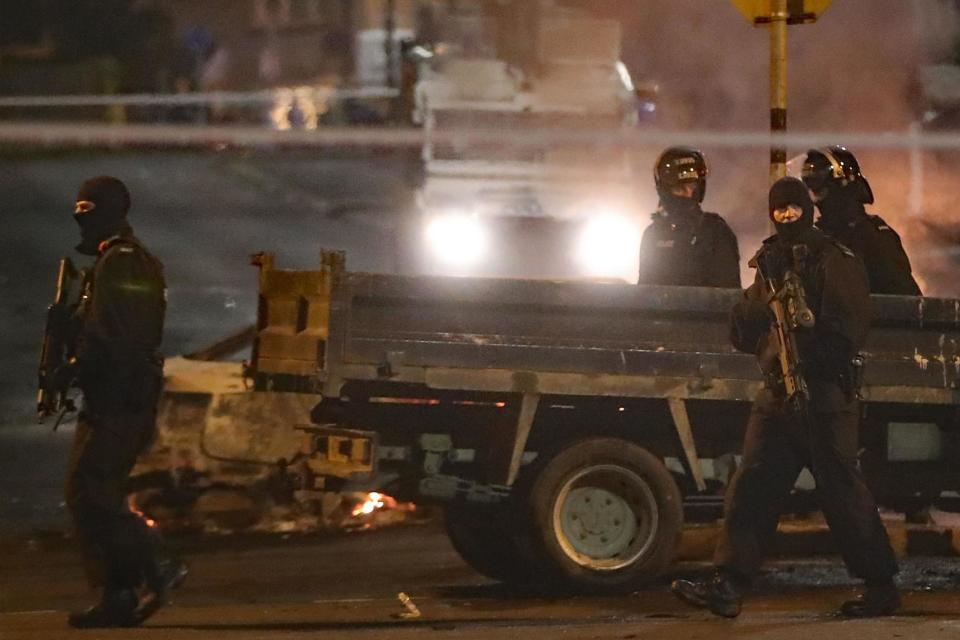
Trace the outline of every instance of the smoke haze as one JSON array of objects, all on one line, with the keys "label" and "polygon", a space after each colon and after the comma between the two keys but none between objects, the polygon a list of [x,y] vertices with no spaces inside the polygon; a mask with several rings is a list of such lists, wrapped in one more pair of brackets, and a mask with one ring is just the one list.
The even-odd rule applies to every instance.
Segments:
[{"label": "smoke haze", "polygon": [[[904,131],[922,115],[923,103],[918,79],[920,66],[948,59],[954,47],[958,24],[956,3],[951,0],[836,0],[817,24],[789,27],[788,84],[789,126],[791,131]],[[769,120],[769,30],[751,27],[727,0],[674,0],[670,2],[638,2],[624,25],[624,57],[640,79],[656,80],[661,88],[660,125],[667,129],[764,130]],[[912,177],[910,153],[901,151],[859,152],[853,148],[877,196],[874,210],[899,230],[928,294],[960,296],[956,262],[951,245],[943,242],[945,228],[960,239],[960,213],[953,204],[953,185],[958,184],[960,153],[923,154],[923,209],[919,220],[909,218]],[[768,155],[765,149],[747,148],[740,150],[706,148],[712,170],[706,206],[728,217],[740,237],[742,254],[748,258],[767,231],[766,202]],[[791,158],[806,149],[790,149]]]}]

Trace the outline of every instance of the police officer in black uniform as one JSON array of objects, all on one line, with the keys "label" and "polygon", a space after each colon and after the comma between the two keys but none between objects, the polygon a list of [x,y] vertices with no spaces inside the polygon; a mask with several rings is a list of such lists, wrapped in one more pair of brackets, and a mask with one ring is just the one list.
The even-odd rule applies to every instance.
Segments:
[{"label": "police officer in black uniform", "polygon": [[708,170],[703,154],[694,148],[672,147],[662,153],[654,168],[655,182],[661,205],[643,235],[641,245],[639,284],[741,288],[737,237],[719,214],[702,211],[701,204],[705,195]]},{"label": "police officer in black uniform", "polygon": [[73,359],[54,374],[61,380],[74,380],[83,392],[84,404],[78,421],[67,480],[66,501],[77,531],[91,585],[102,590],[100,602],[86,611],[69,615],[68,624],[82,629],[138,625],[165,603],[169,590],[183,580],[187,569],[164,549],[157,532],[127,507],[125,484],[138,455],[150,445],[155,433],[156,411],[163,380],[162,358],[158,354],[167,302],[162,264],[140,243],[126,220],[131,198],[124,184],[118,179],[104,176],[91,179],[81,185],[75,207],[75,218],[80,227],[81,242],[75,249],[96,259],[83,285],[83,295],[75,316],[76,341]]},{"label": "police officer in black uniform", "polygon": [[808,304],[815,316],[815,325],[797,335],[802,370],[810,393],[805,407],[797,408],[787,401],[779,365],[776,333],[772,329],[772,315],[766,305],[766,288],[759,276],[734,309],[730,336],[736,349],[756,354],[768,382],[756,399],[746,431],[742,462],[727,491],[723,529],[714,557],[716,573],[709,581],[674,581],[673,592],[690,605],[708,608],[716,615],[735,618],[740,612],[742,594],[759,568],[775,532],[780,509],[804,466],[810,469],[816,481],[818,501],[850,573],[864,580],[867,586],[861,598],[842,604],[841,613],[853,617],[889,615],[899,607],[899,595],[892,579],[899,569],[873,498],[857,465],[859,414],[854,371],[851,362],[865,341],[870,322],[869,286],[862,262],[849,250],[813,227],[813,204],[803,183],[795,178],[785,178],[772,185],[768,207],[778,233],[766,241],[750,265],[762,265],[777,278],[792,261],[793,246],[803,245],[808,255],[800,271]]},{"label": "police officer in black uniform", "polygon": [[912,274],[911,266],[898,234],[879,216],[867,214],[864,206],[875,202],[871,187],[861,172],[859,164],[854,155],[844,147],[835,146],[808,151],[802,174],[803,181],[812,192],[820,212],[817,227],[850,249],[863,260],[870,281],[871,293],[920,296],[921,291]]}]

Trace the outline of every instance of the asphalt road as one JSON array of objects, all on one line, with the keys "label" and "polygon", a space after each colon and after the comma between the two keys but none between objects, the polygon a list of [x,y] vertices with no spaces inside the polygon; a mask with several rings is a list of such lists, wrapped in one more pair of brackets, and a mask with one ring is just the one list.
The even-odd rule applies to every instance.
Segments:
[{"label": "asphalt road", "polygon": [[[0,545],[0,637],[4,640],[70,638],[328,638],[484,638],[619,638],[626,639],[727,638],[872,638],[953,638],[960,630],[960,561],[942,559],[906,562],[901,584],[907,590],[902,614],[886,620],[844,621],[830,612],[856,589],[836,560],[825,559],[773,565],[739,619],[731,623],[684,607],[668,593],[665,582],[628,596],[571,596],[535,590],[519,591],[492,583],[472,572],[459,559],[436,524],[322,537],[186,539],[178,541],[192,572],[172,604],[152,618],[145,629],[74,633],[65,627],[65,613],[89,601],[71,542],[58,535],[8,539]],[[405,610],[396,596],[406,592],[422,615],[402,619]],[[678,574],[690,574],[703,568],[691,565],[678,567]]]},{"label": "asphalt road", "polygon": [[[123,177],[134,192],[133,222],[140,234],[167,263],[171,298],[165,349],[168,354],[190,352],[254,320],[256,271],[246,263],[250,252],[275,249],[284,266],[314,266],[320,247],[346,248],[351,269],[393,271],[391,247],[397,204],[407,198],[409,159],[397,157],[333,157],[316,154],[165,153],[125,152],[47,154],[0,158],[0,198],[5,231],[0,236],[0,355],[0,609],[0,640],[73,637],[100,638],[414,638],[426,634],[438,638],[712,638],[808,638],[814,634],[848,638],[954,638],[960,630],[960,562],[950,560],[910,561],[903,582],[908,594],[903,615],[888,621],[842,622],[827,614],[854,591],[837,562],[806,562],[793,571],[788,564],[771,573],[738,622],[718,621],[678,605],[661,584],[628,598],[564,597],[542,593],[516,593],[485,581],[462,564],[436,527],[392,529],[381,533],[324,538],[183,540],[192,575],[172,605],[151,621],[149,630],[69,633],[64,626],[65,612],[89,602],[71,542],[64,538],[60,489],[69,429],[54,435],[25,426],[32,400],[37,343],[57,258],[68,253],[77,233],[69,211],[76,188],[85,177],[106,173]],[[400,619],[399,591],[407,592],[423,613],[418,619]]]},{"label": "asphalt road", "polygon": [[249,256],[256,251],[275,251],[279,266],[309,268],[318,265],[320,248],[346,249],[351,270],[394,271],[393,229],[398,215],[410,201],[417,159],[398,153],[350,154],[317,150],[312,152],[252,153],[233,151],[164,152],[118,151],[50,151],[0,155],[0,301],[0,355],[0,426],[32,415],[37,356],[45,309],[53,296],[57,260],[66,254],[83,266],[85,259],[71,249],[79,240],[71,208],[79,185],[88,177],[105,174],[121,177],[131,189],[133,205],[129,218],[138,235],[165,262],[169,298],[164,350],[169,356],[197,350],[255,321],[257,271],[249,265]]}]

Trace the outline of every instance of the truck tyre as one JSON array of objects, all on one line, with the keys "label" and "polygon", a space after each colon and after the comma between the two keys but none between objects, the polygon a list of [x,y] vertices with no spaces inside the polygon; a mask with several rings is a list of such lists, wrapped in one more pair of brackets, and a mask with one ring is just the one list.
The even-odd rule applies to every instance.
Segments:
[{"label": "truck tyre", "polygon": [[670,473],[659,459],[636,444],[618,438],[592,438],[572,443],[548,460],[531,481],[528,498],[531,515],[531,547],[542,569],[562,583],[574,589],[616,591],[629,590],[660,575],[673,561],[683,526],[682,496]]},{"label": "truck tyre", "polygon": [[466,503],[452,503],[446,507],[446,530],[452,545],[465,562],[480,574],[501,582],[516,583],[526,582],[531,574],[531,562],[522,551],[523,546],[519,539],[520,527],[516,526],[516,519],[510,505],[478,505]]}]

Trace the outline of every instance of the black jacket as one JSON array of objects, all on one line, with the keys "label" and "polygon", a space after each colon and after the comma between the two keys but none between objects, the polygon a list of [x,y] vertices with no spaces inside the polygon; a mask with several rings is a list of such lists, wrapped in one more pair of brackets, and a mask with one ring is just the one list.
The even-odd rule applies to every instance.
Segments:
[{"label": "black jacket", "polygon": [[118,401],[126,397],[131,400],[157,393],[155,378],[161,362],[158,352],[162,337],[166,303],[166,291],[162,264],[132,235],[113,237],[105,242],[84,284],[83,296],[77,311],[78,333],[75,355],[77,362],[79,383],[89,404],[107,398]]},{"label": "black jacket", "polygon": [[[815,229],[810,229],[798,242],[808,245],[809,253],[806,269],[801,275],[808,304],[815,317],[815,327],[797,334],[803,373],[810,389],[812,407],[819,411],[838,411],[850,409],[853,399],[850,386],[851,361],[865,344],[871,321],[869,282],[862,261],[848,249]],[[772,316],[766,304],[766,289],[758,273],[757,280],[745,292],[744,299],[733,307],[731,337],[734,348],[757,355],[764,373],[779,374],[776,333],[772,325]],[[790,248],[775,236],[766,240],[754,260],[763,260],[765,253],[772,252],[779,256],[774,261],[784,264],[783,257]]]},{"label": "black jacket", "polygon": [[863,260],[869,279],[872,293],[916,296],[923,295],[913,276],[910,261],[904,250],[899,235],[881,217],[863,212],[854,216],[851,222],[835,226],[823,227],[823,231],[850,249]]},{"label": "black jacket", "polygon": [[644,232],[641,243],[640,256],[639,284],[741,288],[737,237],[721,216],[715,213],[698,211],[693,214],[679,216],[663,211],[653,214],[653,221]]}]

